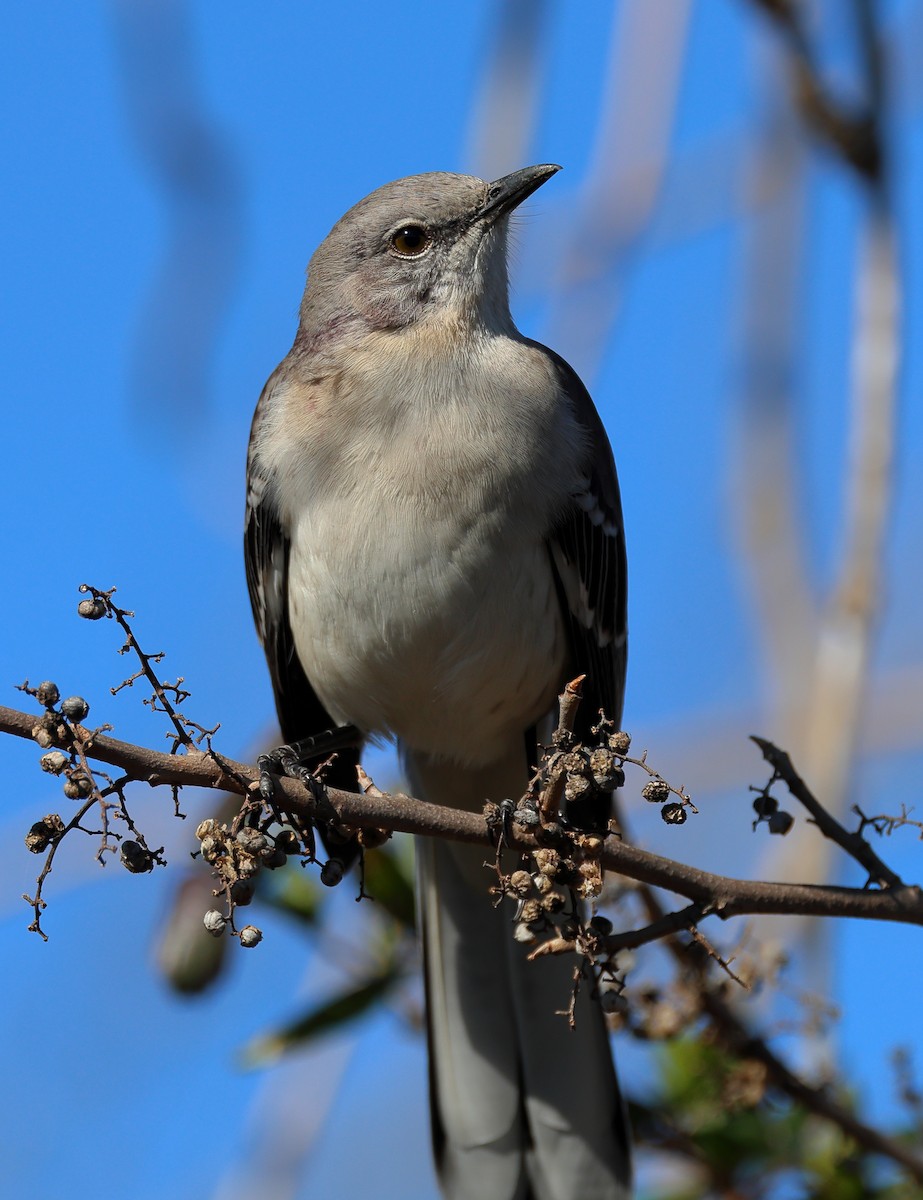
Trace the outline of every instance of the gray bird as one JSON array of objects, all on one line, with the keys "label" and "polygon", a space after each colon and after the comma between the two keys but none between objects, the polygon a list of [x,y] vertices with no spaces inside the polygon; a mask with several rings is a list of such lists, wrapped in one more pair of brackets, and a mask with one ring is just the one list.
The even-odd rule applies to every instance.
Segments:
[{"label": "gray bird", "polygon": [[[461,174],[433,173],[398,180],[371,193],[338,221],[311,259],[294,345],[267,383],[256,409],[250,441],[245,545],[247,576],[256,625],[268,659],[283,737],[293,743],[334,726],[350,726],[355,747],[340,754],[328,783],[356,790],[357,735],[397,738],[414,795],[466,810],[523,794],[536,753],[536,726],[549,714],[564,680],[585,671],[584,729],[601,709],[619,721],[626,663],[626,563],[618,484],[609,442],[587,391],[566,361],[516,330],[508,303],[507,241],[509,213],[560,168],[539,164],[490,183]],[[481,849],[420,838],[417,846],[419,898],[426,987],[433,1144],[441,1187],[448,1200],[620,1200],[631,1193],[628,1137],[602,1012],[584,987],[578,999],[576,1032],[559,1013],[569,1002],[573,963],[565,956],[530,962],[512,935],[511,909],[493,907]],[[268,761],[289,769],[309,753],[310,742]]]}]

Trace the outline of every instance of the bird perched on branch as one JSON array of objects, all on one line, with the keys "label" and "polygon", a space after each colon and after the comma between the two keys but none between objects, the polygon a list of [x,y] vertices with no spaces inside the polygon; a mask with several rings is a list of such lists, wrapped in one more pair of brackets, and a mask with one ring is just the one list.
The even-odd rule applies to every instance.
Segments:
[{"label": "bird perched on branch", "polygon": [[[294,346],[266,383],[254,417],[248,463],[246,566],[254,616],[267,657],[284,739],[298,744],[267,760],[273,769],[298,770],[311,756],[310,736],[333,726],[349,727],[329,783],[356,791],[357,745],[370,734],[396,737],[415,796],[469,810],[523,794],[536,756],[536,726],[549,713],[566,677],[588,675],[581,719],[588,725],[601,707],[616,722],[620,717],[626,660],[626,566],[619,492],[611,450],[593,402],[575,373],[557,354],[518,333],[508,303],[507,238],[510,213],[559,169],[539,164],[490,183],[461,174],[433,173],[398,180],[371,193],[340,219],[311,259]],[[481,849],[421,838],[416,851],[426,987],[433,1142],[441,1188],[450,1200],[621,1200],[631,1190],[628,1138],[602,1012],[584,988],[578,999],[575,1031],[559,1013],[570,997],[572,964],[562,957],[530,962],[514,938],[508,910],[492,906]]]}]

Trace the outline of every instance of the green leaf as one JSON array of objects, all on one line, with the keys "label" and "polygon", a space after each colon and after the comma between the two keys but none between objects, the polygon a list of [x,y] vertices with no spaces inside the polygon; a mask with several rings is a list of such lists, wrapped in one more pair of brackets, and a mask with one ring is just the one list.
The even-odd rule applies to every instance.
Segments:
[{"label": "green leaf", "polygon": [[388,993],[402,979],[402,974],[394,965],[381,973],[369,978],[358,986],[342,992],[312,1008],[300,1018],[276,1030],[254,1039],[242,1052],[244,1065],[248,1067],[266,1066],[293,1049],[302,1047],[311,1040],[344,1027],[365,1013]]},{"label": "green leaf", "polygon": [[258,896],[261,903],[265,903],[288,916],[293,917],[303,924],[315,927],[324,901],[329,892],[319,887],[314,877],[299,867],[290,866],[274,872],[262,872]]},{"label": "green leaf", "polygon": [[400,853],[390,846],[365,852],[365,890],[377,903],[407,931],[412,932],[415,928],[416,919],[412,868]]}]

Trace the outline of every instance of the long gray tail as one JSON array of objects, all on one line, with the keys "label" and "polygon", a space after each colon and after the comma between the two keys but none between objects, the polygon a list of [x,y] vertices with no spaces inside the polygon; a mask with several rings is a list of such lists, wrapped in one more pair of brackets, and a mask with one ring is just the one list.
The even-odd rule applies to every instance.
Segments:
[{"label": "long gray tail", "polygon": [[[583,987],[577,1002],[575,1031],[560,1013],[570,1002],[574,962],[566,955],[527,962],[528,948],[513,941],[511,904],[507,899],[496,909],[488,892],[491,880],[484,849],[421,839],[417,843],[419,905],[426,986],[433,1138],[438,1174],[446,1200],[627,1200],[631,1191],[631,1164],[627,1128],[602,1012]],[[523,789],[523,751],[521,742],[503,761],[486,770],[469,771],[406,756],[414,794],[429,800],[477,810],[486,798],[516,797]]]}]

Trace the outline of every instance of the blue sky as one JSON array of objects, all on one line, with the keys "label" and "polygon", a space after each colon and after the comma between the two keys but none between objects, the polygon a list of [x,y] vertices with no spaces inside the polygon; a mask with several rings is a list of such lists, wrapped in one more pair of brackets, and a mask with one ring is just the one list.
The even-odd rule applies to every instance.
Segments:
[{"label": "blue sky", "polygon": [[[270,686],[251,624],[240,553],[244,458],[251,411],[266,377],[291,344],[307,258],[336,218],[376,185],[408,173],[479,168],[471,115],[491,47],[496,15],[489,0],[447,6],[343,0],[335,10],[283,0],[270,6],[197,3],[16,3],[2,22],[3,188],[5,440],[0,548],[7,572],[5,636],[0,643],[1,702],[18,706],[17,682],[53,678],[126,738],[157,744],[161,729],[132,692],[108,696],[124,672],[113,627],[76,620],[77,584],[117,585],[144,645],[169,651],[165,671],[185,676],[196,720],[222,723],[220,749],[244,756],[271,723]],[[760,768],[716,770],[702,787],[688,772],[675,735],[701,721],[736,738],[740,719],[767,713],[765,671],[737,548],[733,458],[738,417],[741,262],[746,232],[734,166],[766,103],[761,73],[772,56],[766,27],[743,1],[694,6],[670,151],[688,173],[672,186],[624,268],[618,320],[595,356],[555,307],[560,247],[575,238],[598,144],[612,21],[610,5],[549,6],[541,58],[542,88],[524,161],[559,161],[566,168],[528,204],[516,236],[513,306],[524,332],[549,340],[586,375],[616,447],[630,540],[632,653],[626,724],[696,795],[702,814],[688,835],[646,822],[643,834],[658,851],[744,874],[761,848],[750,835],[746,783],[761,780]],[[292,929],[267,917],[264,946],[236,959],[226,985],[193,1005],[174,1000],[158,977],[151,952],[176,880],[173,870],[141,878],[93,864],[89,841],[66,849],[49,882],[48,946],[25,932],[36,863],[21,846],[29,823],[66,803],[36,767],[36,748],[5,743],[0,940],[5,966],[7,1190],[34,1198],[238,1196],[229,1179],[276,1104],[309,1108],[319,1079],[342,1082],[299,1194],[358,1194],[355,1130],[362,1129],[379,1197],[430,1197],[422,1048],[389,1013],[377,1017],[358,1039],[287,1067],[277,1081],[236,1068],[235,1049],[330,981]],[[838,555],[856,238],[864,207],[855,183],[816,149],[805,172],[805,238],[795,385],[801,501],[814,588],[826,587]],[[918,97],[905,88],[890,128],[905,292],[898,479],[874,675],[923,662],[920,589],[921,338],[916,337],[923,256],[919,218],[923,145]],[[893,1112],[887,1050],[920,1037],[910,997],[920,993],[918,933],[852,924],[835,933],[842,1052],[876,1114]],[[881,809],[914,802],[920,742],[907,739],[862,757],[855,794]],[[192,831],[169,820],[163,796],[138,794],[134,807],[180,862]],[[834,18],[826,44],[833,77],[847,79],[846,34]],[[896,868],[920,876],[911,834],[885,847]],[[919,3],[886,6],[898,32],[919,18]],[[182,188],[164,188],[165,162]]]}]

